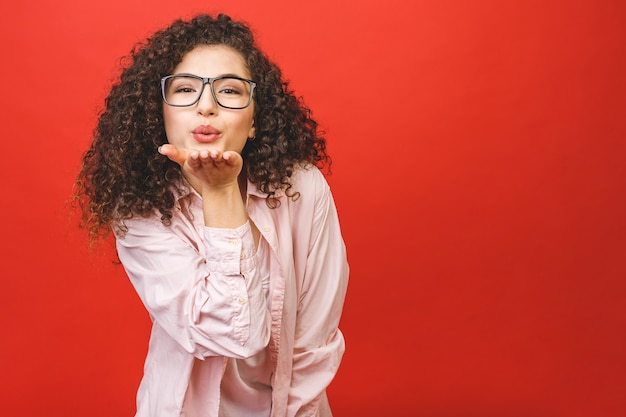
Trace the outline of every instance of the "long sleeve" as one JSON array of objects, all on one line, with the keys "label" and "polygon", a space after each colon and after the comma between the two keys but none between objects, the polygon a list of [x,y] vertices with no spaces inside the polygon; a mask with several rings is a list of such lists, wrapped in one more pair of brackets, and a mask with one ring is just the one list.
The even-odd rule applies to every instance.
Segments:
[{"label": "long sleeve", "polygon": [[191,223],[175,217],[171,226],[164,226],[157,216],[146,219],[138,218],[127,221],[128,230],[125,236],[116,240],[118,255],[133,285],[155,324],[159,326],[184,349],[199,359],[209,356],[225,356],[237,358],[250,357],[265,347],[269,339],[270,320],[267,310],[261,281],[257,275],[254,244],[249,222],[236,229],[218,229],[201,226],[197,230]]},{"label": "long sleeve", "polygon": [[325,390],[337,372],[345,348],[343,336],[338,327],[346,292],[348,280],[348,267],[345,248],[341,233],[335,205],[329,187],[319,174],[317,184],[312,232],[308,236],[308,255],[306,260],[299,298],[295,333],[291,384],[288,401],[288,416],[318,416],[318,408],[326,408]]}]

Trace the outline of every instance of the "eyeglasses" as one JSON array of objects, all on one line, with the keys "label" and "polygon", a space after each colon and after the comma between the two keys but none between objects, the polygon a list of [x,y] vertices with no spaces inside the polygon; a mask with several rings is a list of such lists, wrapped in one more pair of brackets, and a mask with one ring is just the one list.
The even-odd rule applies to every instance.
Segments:
[{"label": "eyeglasses", "polygon": [[251,103],[256,83],[250,80],[234,76],[223,76],[212,78],[206,78],[190,74],[176,74],[166,76],[161,79],[161,89],[164,102],[170,106],[181,107],[191,106],[198,102],[204,90],[205,85],[209,83],[212,96],[217,104],[222,107],[229,109],[242,109],[248,107]]}]

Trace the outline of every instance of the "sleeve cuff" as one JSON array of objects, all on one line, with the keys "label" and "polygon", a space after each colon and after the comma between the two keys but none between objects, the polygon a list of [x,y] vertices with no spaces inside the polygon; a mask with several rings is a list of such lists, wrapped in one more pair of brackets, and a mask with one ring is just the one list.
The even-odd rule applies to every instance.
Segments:
[{"label": "sleeve cuff", "polygon": [[235,228],[220,228],[204,227],[205,256],[209,270],[230,274],[244,274],[254,267],[255,247],[251,230],[250,222],[249,221],[239,227]]}]

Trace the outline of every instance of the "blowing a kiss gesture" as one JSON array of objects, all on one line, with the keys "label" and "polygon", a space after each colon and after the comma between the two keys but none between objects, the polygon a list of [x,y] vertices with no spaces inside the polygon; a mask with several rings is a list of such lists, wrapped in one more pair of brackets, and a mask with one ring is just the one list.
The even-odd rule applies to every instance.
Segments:
[{"label": "blowing a kiss gesture", "polygon": [[166,144],[159,147],[159,152],[180,165],[188,180],[201,195],[204,188],[227,188],[233,184],[237,185],[237,179],[241,171],[243,164],[243,160],[240,154],[234,151],[230,151],[222,152],[214,150],[195,150],[179,149],[170,144]]},{"label": "blowing a kiss gesture", "polygon": [[338,369],[346,344],[338,327],[350,272],[336,208],[329,185],[320,169],[331,163],[324,136],[310,112],[282,77],[280,68],[258,48],[250,27],[225,15],[214,16],[201,14],[187,21],[177,19],[132,50],[118,81],[109,92],[90,147],[85,153],[75,189],[75,199],[92,241],[114,232],[117,255],[153,323],[142,381],[137,391],[137,417],[228,416],[332,417],[325,391]]},{"label": "blowing a kiss gesture", "polygon": [[179,149],[171,144],[165,144],[159,148],[159,152],[180,165],[185,176],[191,185],[203,197],[203,204],[205,225],[209,227],[228,228],[238,227],[244,224],[248,219],[238,180],[243,164],[243,160],[240,154],[234,151],[223,152],[214,150],[193,150]]}]

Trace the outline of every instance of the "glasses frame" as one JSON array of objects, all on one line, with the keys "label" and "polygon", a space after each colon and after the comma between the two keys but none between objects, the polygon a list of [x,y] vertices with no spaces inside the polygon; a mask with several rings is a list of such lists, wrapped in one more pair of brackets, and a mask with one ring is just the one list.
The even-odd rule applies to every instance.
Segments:
[{"label": "glasses frame", "polygon": [[[161,93],[163,101],[168,105],[174,107],[187,107],[195,105],[200,99],[204,91],[206,84],[210,85],[211,94],[216,104],[217,104],[221,107],[228,109],[233,109],[237,110],[246,108],[251,104],[255,88],[257,84],[251,80],[235,76],[227,75],[211,78],[203,77],[187,73],[183,73],[179,74],[173,74],[161,78]],[[234,107],[226,106],[219,102],[215,93],[213,86],[214,82],[223,79],[234,79],[246,82],[250,85],[250,93],[247,104],[242,107]],[[177,104],[171,104],[166,98],[165,88],[167,80],[176,77],[187,77],[196,79],[202,81],[202,87],[198,96],[192,103],[183,105]]]}]

